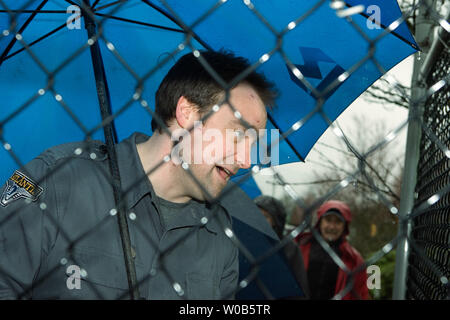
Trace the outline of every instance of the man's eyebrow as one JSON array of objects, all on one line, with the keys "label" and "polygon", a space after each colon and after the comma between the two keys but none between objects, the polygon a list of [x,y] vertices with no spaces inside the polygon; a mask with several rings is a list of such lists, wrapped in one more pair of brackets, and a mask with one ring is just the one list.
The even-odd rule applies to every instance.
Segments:
[{"label": "man's eyebrow", "polygon": [[252,128],[256,130],[256,128],[250,124],[250,123],[243,119],[239,119],[235,118],[231,120],[230,120],[229,124],[232,125],[238,126],[246,130]]},{"label": "man's eyebrow", "polygon": [[241,119],[234,118],[229,121],[230,126],[231,125],[236,125],[241,127],[247,129],[243,122],[243,121],[239,120]]},{"label": "man's eyebrow", "polygon": [[[231,125],[236,125],[246,130],[251,128],[255,130],[256,130],[256,128],[251,126],[248,129],[240,119],[235,118],[229,121],[230,126]],[[263,139],[265,135],[265,129],[263,130],[259,130],[258,137],[258,139]]]}]

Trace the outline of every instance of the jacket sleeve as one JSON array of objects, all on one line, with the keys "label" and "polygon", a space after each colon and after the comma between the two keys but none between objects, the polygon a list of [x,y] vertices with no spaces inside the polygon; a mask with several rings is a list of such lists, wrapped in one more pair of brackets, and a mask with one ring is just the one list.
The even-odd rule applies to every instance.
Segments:
[{"label": "jacket sleeve", "polygon": [[230,241],[232,248],[232,253],[224,270],[222,277],[220,281],[220,289],[221,299],[227,298],[228,299],[235,299],[235,292],[237,288],[238,284],[239,270],[239,251],[237,247]]},{"label": "jacket sleeve", "polygon": [[49,251],[51,241],[55,236],[57,228],[55,220],[56,212],[56,204],[51,175],[46,177],[50,172],[48,164],[41,158],[35,158],[23,168],[15,171],[0,190],[1,203],[0,208],[0,299],[9,299],[26,298],[31,296],[30,289],[37,277],[43,256]]}]

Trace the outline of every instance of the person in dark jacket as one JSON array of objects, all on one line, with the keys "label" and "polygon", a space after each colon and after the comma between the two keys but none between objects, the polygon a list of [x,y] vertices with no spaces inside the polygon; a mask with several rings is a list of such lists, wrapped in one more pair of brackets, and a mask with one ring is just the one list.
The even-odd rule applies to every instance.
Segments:
[{"label": "person in dark jacket", "polygon": [[[155,112],[152,122],[153,136],[135,133],[114,147],[121,179],[122,203],[127,221],[140,299],[218,299],[233,298],[237,287],[239,266],[238,249],[230,239],[231,219],[229,209],[220,203],[231,193],[214,202],[239,168],[249,168],[252,139],[244,134],[247,127],[240,121],[257,130],[264,128],[267,120],[266,106],[272,105],[276,92],[263,75],[251,71],[226,93],[221,85],[214,79],[197,58],[199,53],[224,82],[229,83],[250,67],[249,61],[227,52],[202,51],[183,55],[169,71],[157,89]],[[105,145],[99,141],[83,141],[56,146],[45,151],[22,168],[15,171],[0,190],[0,299],[118,299],[130,297],[121,239],[117,221],[117,211],[112,184],[118,180],[111,175]],[[230,140],[212,140],[208,133],[219,132],[224,139],[228,139],[227,131],[233,132]],[[194,134],[200,136],[200,144],[192,146],[186,142]],[[244,201],[235,196],[227,202]],[[202,118],[212,110],[216,111],[206,119]],[[181,131],[183,139],[174,134]]]},{"label": "person in dark jacket", "polygon": [[[349,279],[344,270],[340,269],[330,256],[317,241],[312,234],[307,232],[299,235],[296,240],[299,244],[303,257],[307,273],[311,299],[331,299],[337,294],[345,288]],[[349,233],[349,225],[352,219],[351,212],[348,206],[343,202],[335,200],[331,200],[326,202],[318,208],[317,215],[318,219],[315,227],[334,252],[341,258],[349,270],[353,270],[362,265],[364,261],[358,251],[350,245],[346,238]],[[354,275],[354,283],[351,289],[343,298],[344,300],[363,299],[369,299],[367,283],[367,275],[364,269]]]},{"label": "person in dark jacket", "polygon": [[[259,208],[280,239],[282,239],[287,215],[286,211],[283,205],[280,201],[273,197],[263,195],[254,199],[255,203]],[[301,252],[295,243],[292,241],[286,244],[283,249],[284,255],[285,255],[289,265],[306,298],[308,298],[309,294],[308,282]]]}]

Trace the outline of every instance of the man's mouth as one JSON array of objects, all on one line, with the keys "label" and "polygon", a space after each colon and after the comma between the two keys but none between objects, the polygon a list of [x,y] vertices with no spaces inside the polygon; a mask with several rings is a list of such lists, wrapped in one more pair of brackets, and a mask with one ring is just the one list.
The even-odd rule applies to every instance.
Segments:
[{"label": "man's mouth", "polygon": [[221,178],[225,180],[226,181],[228,181],[233,174],[234,176],[234,173],[228,169],[225,168],[220,166],[216,166],[216,170],[217,170]]}]

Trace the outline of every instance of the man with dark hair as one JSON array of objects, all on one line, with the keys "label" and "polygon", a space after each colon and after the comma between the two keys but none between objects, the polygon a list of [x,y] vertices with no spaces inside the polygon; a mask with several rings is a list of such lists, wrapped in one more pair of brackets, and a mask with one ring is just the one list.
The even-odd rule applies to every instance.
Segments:
[{"label": "man with dark hair", "polygon": [[[341,269],[331,257],[323,248],[311,233],[303,233],[297,238],[303,257],[307,271],[308,281],[310,287],[311,299],[319,300],[330,299],[345,289],[350,280],[345,271]],[[362,265],[364,261],[358,251],[350,245],[346,238],[349,233],[349,225],[351,221],[351,212],[349,207],[344,202],[335,200],[330,200],[321,205],[317,211],[317,216],[318,220],[315,227],[334,252],[340,257],[350,271],[353,271]],[[350,291],[343,296],[343,300],[365,299],[369,298],[367,283],[367,275],[364,269],[353,274],[353,284]]]},{"label": "man with dark hair", "polygon": [[[223,196],[219,202],[213,200],[220,195],[232,175],[242,168],[250,168],[250,149],[255,139],[244,132],[250,127],[256,130],[265,128],[267,117],[265,107],[272,104],[276,94],[272,86],[262,75],[252,72],[242,79],[234,80],[251,66],[246,60],[224,52],[195,52],[181,57],[163,80],[156,95],[156,115],[162,122],[152,121],[154,132],[151,137],[136,132],[115,147],[121,179],[125,207],[140,295],[143,299],[210,299],[233,298],[238,279],[238,250],[224,231],[231,228],[231,218],[226,203],[240,201],[230,192]],[[97,141],[64,144],[51,148],[14,173],[0,191],[0,298],[67,299],[115,299],[128,297],[128,285],[120,236],[117,224],[113,191],[104,143]],[[216,74],[212,77],[197,58],[198,54]],[[216,77],[230,86],[223,89]],[[206,120],[202,117],[211,110],[212,114]]]}]

